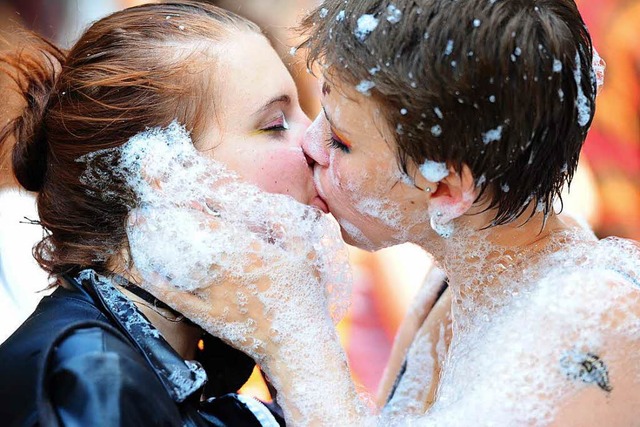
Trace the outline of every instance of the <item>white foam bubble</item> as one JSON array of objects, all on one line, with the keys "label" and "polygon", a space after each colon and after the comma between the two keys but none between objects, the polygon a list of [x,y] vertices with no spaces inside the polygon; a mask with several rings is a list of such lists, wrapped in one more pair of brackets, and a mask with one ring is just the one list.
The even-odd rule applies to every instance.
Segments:
[{"label": "white foam bubble", "polygon": [[402,18],[402,11],[398,9],[395,5],[391,4],[390,3],[387,7],[386,12],[387,13],[386,20],[392,24],[398,23]]},{"label": "white foam bubble", "polygon": [[597,88],[598,92],[604,84],[606,64],[604,60],[600,56],[594,46],[593,51],[593,55],[592,64],[593,72],[595,76]]},{"label": "white foam bubble", "polygon": [[373,81],[369,80],[361,80],[358,85],[356,85],[355,89],[359,92],[367,96],[371,95],[370,94],[370,90],[375,87],[375,83]]},{"label": "white foam bubble", "polygon": [[338,221],[344,232],[348,233],[347,234],[357,247],[365,250],[372,251],[377,249],[375,245],[367,238],[361,230],[350,222],[345,219],[341,218]]},{"label": "white foam bubble", "polygon": [[357,27],[354,33],[358,40],[363,41],[368,37],[370,33],[374,31],[378,27],[379,21],[374,15],[370,14],[363,14],[358,18],[357,23]]},{"label": "white foam bubble", "polygon": [[588,124],[591,117],[591,110],[589,106],[588,100],[581,86],[582,78],[581,62],[579,53],[576,51],[575,62],[574,77],[577,88],[577,94],[575,102],[576,107],[578,115],[578,124],[583,127],[584,127]]},{"label": "white foam bubble", "polygon": [[429,384],[433,381],[435,363],[432,353],[433,345],[430,335],[427,331],[420,331],[409,349],[407,356],[407,365],[401,381],[396,388],[393,397],[383,409],[383,416],[388,419],[410,416],[422,415],[424,411],[424,406],[431,388]]},{"label": "white foam bubble", "polygon": [[[640,303],[640,249],[632,242],[613,238],[597,241],[592,232],[583,228],[554,233],[547,247],[537,255],[496,246],[486,240],[487,232],[460,228],[452,238],[452,253],[467,253],[466,257],[446,258],[446,262],[452,299],[452,338],[446,358],[438,358],[441,369],[435,402],[424,415],[405,418],[404,424],[429,425],[523,425],[542,426],[552,424],[562,404],[589,387],[606,395],[610,389],[608,374],[618,360],[627,360],[627,350],[606,344],[610,339],[635,340],[640,336],[640,319],[637,308]],[[432,388],[432,377],[426,374],[433,362],[427,361],[422,381],[413,377],[413,369],[409,363],[406,370],[412,382],[402,387]],[[417,401],[403,403],[405,408],[428,404],[417,390]],[[640,375],[633,380],[640,384]],[[640,358],[634,354],[634,364]]]},{"label": "white foam bubble", "polygon": [[446,163],[442,162],[437,162],[429,160],[425,160],[423,164],[419,166],[419,170],[422,175],[426,179],[431,182],[439,182],[450,174]]},{"label": "white foam bubble", "polygon": [[501,125],[496,128],[488,131],[482,134],[482,138],[483,142],[485,145],[495,141],[499,141],[501,139],[502,135],[503,126]]},{"label": "white foam bubble", "polygon": [[[156,283],[158,277],[164,277],[173,288],[190,293],[220,292],[226,296],[220,318],[194,308],[187,316],[206,330],[239,347],[267,368],[280,361],[292,362],[292,381],[302,384],[305,376],[319,365],[313,350],[319,344],[341,355],[332,319],[336,320],[346,311],[351,277],[346,248],[340,238],[337,223],[316,209],[299,203],[289,196],[266,193],[242,180],[222,164],[196,151],[186,130],[175,122],[166,128],[151,129],[132,138],[121,147],[93,153],[78,159],[88,167],[82,177],[83,183],[108,200],[119,196],[111,190],[106,167],[132,189],[136,197],[137,217],[128,224],[127,234],[131,257],[145,287]],[[266,341],[255,338],[255,332],[263,317],[250,317],[248,309],[252,304],[260,304],[270,321],[271,335],[268,339],[278,343],[279,354],[265,354]],[[295,403],[297,408],[311,413],[323,401],[321,387],[316,392],[308,389],[303,400]],[[320,383],[330,383],[338,373],[320,371],[317,378]],[[288,396],[279,401],[288,417],[293,411]],[[270,371],[270,377],[277,387],[283,382],[276,372]]]},{"label": "white foam bubble", "polygon": [[446,57],[447,56],[449,55],[453,52],[454,42],[453,40],[448,40],[446,45],[444,53]]}]

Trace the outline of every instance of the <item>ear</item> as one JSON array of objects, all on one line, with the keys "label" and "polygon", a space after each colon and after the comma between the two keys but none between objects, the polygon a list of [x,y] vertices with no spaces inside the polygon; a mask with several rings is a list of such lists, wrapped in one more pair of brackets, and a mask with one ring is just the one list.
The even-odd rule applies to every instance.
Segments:
[{"label": "ear", "polygon": [[438,183],[436,183],[437,189],[432,193],[429,204],[429,210],[432,215],[437,215],[441,221],[447,222],[459,217],[466,213],[471,207],[479,194],[479,190],[475,184],[471,170],[467,165],[463,165],[461,171],[457,173],[451,166],[449,169],[449,174]]}]

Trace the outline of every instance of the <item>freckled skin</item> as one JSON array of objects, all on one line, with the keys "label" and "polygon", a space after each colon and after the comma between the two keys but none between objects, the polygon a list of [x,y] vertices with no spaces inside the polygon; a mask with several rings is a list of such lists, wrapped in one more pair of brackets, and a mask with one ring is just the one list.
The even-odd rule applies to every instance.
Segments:
[{"label": "freckled skin", "polygon": [[[313,182],[313,172],[302,151],[302,138],[310,122],[299,106],[296,88],[292,78],[265,37],[251,33],[239,33],[223,45],[217,59],[221,62],[211,77],[217,86],[215,120],[211,120],[198,147],[201,152],[223,163],[246,181],[255,185],[267,192],[290,195],[301,203],[314,204],[317,194]],[[262,113],[255,113],[260,107],[272,99],[285,94],[290,101],[275,104]],[[270,131],[265,129],[279,119],[286,130]]]}]

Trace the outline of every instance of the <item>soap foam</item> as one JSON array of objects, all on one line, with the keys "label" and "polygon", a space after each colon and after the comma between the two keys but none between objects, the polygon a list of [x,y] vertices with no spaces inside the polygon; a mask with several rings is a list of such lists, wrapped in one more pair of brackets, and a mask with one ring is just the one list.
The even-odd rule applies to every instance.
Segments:
[{"label": "soap foam", "polygon": [[[300,366],[292,371],[297,383],[317,367],[317,355],[310,352],[320,343],[342,354],[335,338],[334,323],[346,312],[350,291],[351,275],[346,247],[341,240],[337,223],[316,209],[299,203],[289,196],[266,193],[240,179],[222,164],[197,152],[186,129],[175,122],[166,128],[150,129],[132,138],[123,146],[90,154],[79,159],[87,166],[82,182],[107,199],[117,197],[106,181],[105,167],[125,181],[136,197],[135,210],[127,229],[131,258],[143,281],[142,287],[156,287],[160,276],[176,290],[203,296],[212,291],[224,296],[226,306],[218,318],[195,309],[188,317],[209,332],[238,347],[266,367],[282,361],[296,361]],[[267,354],[271,345],[256,338],[254,333],[263,317],[254,318],[246,313],[252,301],[260,303],[271,326],[270,342],[281,343],[278,354]],[[324,392],[320,386],[317,391],[306,390],[307,398],[297,402],[293,409],[286,397],[280,402],[287,415],[295,410],[312,413],[315,406],[322,404]],[[319,381],[330,381],[335,372],[315,372]],[[283,381],[273,372],[269,372],[276,387]],[[245,313],[244,319],[236,313]]]}]

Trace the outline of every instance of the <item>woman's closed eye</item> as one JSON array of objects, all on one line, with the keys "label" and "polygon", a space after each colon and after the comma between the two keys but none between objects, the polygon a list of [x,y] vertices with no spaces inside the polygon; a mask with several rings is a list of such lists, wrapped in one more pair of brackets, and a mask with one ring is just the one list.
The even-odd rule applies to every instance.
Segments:
[{"label": "woman's closed eye", "polygon": [[346,153],[350,153],[350,146],[348,145],[344,142],[332,132],[331,131],[331,135],[327,142],[328,147],[335,149],[338,149]]},{"label": "woman's closed eye", "polygon": [[276,132],[282,132],[291,129],[284,115],[284,114],[276,119],[269,122],[266,126],[262,128],[263,131]]}]

